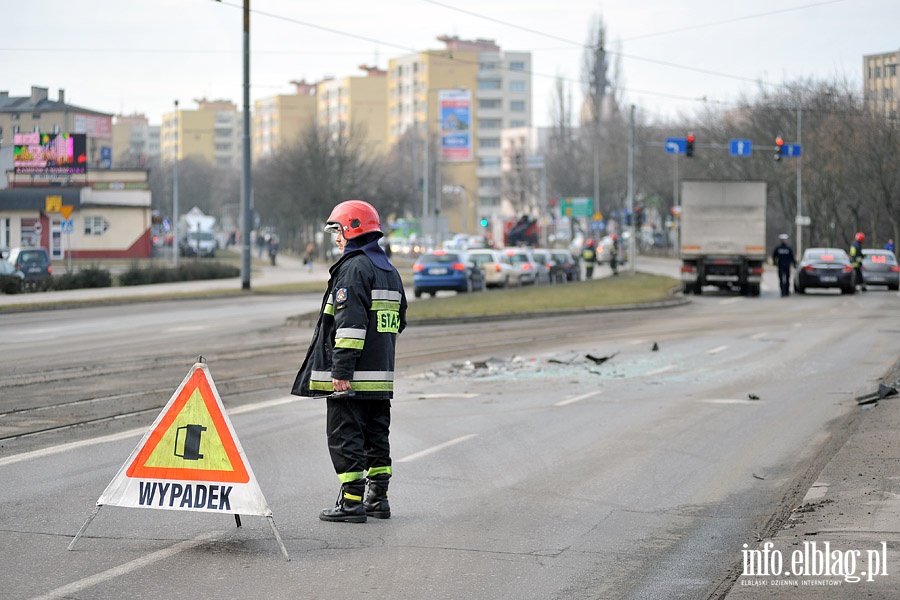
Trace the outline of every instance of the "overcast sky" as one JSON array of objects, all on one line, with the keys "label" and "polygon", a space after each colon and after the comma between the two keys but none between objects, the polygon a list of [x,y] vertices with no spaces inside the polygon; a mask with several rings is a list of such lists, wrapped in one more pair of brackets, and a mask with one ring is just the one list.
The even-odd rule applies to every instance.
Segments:
[{"label": "overcast sky", "polygon": [[[251,0],[251,100],[293,92],[291,81],[362,75],[361,63],[386,68],[389,58],[444,47],[436,38],[444,34],[493,40],[505,50],[533,52],[534,124],[548,125],[555,79],[561,75],[573,89],[580,105],[583,50],[596,19],[603,18],[612,59],[619,62],[625,99],[650,120],[693,115],[706,101],[729,105],[742,94],[754,96],[757,89],[799,79],[844,80],[861,89],[863,55],[900,50],[900,3],[896,0],[604,0],[343,0],[337,1]],[[62,87],[70,104],[113,114],[143,113],[156,125],[178,98],[181,108],[195,108],[194,98],[226,99],[243,106],[242,0],[153,0],[114,2],[107,0],[32,0],[16,3],[0,37],[0,89],[14,96],[28,96],[32,85],[46,87],[54,100]]]}]

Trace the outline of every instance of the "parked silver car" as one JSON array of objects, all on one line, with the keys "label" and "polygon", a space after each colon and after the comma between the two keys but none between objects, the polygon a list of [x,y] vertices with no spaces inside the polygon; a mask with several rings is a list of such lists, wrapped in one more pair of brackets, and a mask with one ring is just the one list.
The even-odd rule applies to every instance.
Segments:
[{"label": "parked silver car", "polygon": [[477,265],[481,267],[485,275],[485,283],[487,287],[507,287],[520,284],[517,270],[513,265],[510,259],[502,252],[496,249],[484,248],[479,249],[472,249],[468,251],[469,258]]}]

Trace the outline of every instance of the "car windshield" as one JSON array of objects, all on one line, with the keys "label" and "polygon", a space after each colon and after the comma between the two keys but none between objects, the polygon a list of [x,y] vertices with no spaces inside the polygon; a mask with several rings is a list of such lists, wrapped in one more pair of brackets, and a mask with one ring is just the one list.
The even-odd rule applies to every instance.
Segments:
[{"label": "car windshield", "polygon": [[191,232],[189,235],[191,240],[200,241],[210,241],[214,240],[214,235],[210,232]]},{"label": "car windshield", "polygon": [[6,275],[13,274],[15,271],[14,267],[6,261],[0,261],[0,274]]},{"label": "car windshield", "polygon": [[43,264],[47,262],[47,256],[43,252],[35,251],[23,251],[17,259],[20,264]]},{"label": "car windshield", "polygon": [[511,263],[516,264],[521,264],[530,262],[528,256],[524,254],[513,254],[509,256]]},{"label": "car windshield", "polygon": [[832,262],[849,261],[849,258],[843,250],[835,249],[810,249],[806,251],[806,260]]},{"label": "car windshield", "polygon": [[485,263],[494,262],[494,259],[492,255],[484,253],[473,253],[468,256],[476,265],[480,265]]},{"label": "car windshield", "polygon": [[863,261],[866,263],[886,265],[893,265],[897,263],[895,256],[891,252],[872,252],[864,254]]},{"label": "car windshield", "polygon": [[455,263],[461,261],[459,254],[455,253],[447,252],[445,253],[429,253],[422,256],[418,261],[422,263]]}]

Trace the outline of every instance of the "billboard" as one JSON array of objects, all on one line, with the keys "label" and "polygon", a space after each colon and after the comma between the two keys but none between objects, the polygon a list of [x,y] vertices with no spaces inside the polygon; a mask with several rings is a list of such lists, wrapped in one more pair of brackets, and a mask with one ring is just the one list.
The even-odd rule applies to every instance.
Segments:
[{"label": "billboard", "polygon": [[86,172],[87,161],[86,146],[86,134],[58,133],[34,133],[14,134],[14,148],[13,165],[15,174],[57,175],[82,174]]},{"label": "billboard", "polygon": [[440,155],[442,161],[470,161],[473,157],[471,120],[472,116],[472,96],[469,90],[440,90],[438,95],[440,126]]}]

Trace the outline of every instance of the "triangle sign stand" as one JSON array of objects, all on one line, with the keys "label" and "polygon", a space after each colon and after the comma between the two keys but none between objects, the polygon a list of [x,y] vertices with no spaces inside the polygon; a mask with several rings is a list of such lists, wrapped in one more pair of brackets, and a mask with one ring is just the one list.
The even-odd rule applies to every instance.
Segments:
[{"label": "triangle sign stand", "polygon": [[265,516],[286,561],[290,559],[274,521],[273,514],[264,497],[242,448],[207,367],[204,358],[200,356],[162,411],[97,501],[95,508],[67,548],[72,550],[103,505],[127,507],[234,514],[237,527],[241,527],[240,514]]}]

